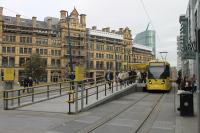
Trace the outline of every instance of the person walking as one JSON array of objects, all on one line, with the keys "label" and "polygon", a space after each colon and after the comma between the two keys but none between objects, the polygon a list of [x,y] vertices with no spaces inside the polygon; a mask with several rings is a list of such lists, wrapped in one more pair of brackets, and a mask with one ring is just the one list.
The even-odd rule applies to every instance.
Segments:
[{"label": "person walking", "polygon": [[28,77],[25,77],[23,81],[24,83],[23,84],[24,90],[23,88],[23,93],[25,93],[26,88],[27,90],[28,84]]},{"label": "person walking", "polygon": [[111,90],[111,83],[113,79],[113,73],[109,71],[108,71],[105,76],[105,78],[109,85],[109,89]]},{"label": "person walking", "polygon": [[196,77],[194,73],[190,80],[191,81],[192,91],[193,93],[196,92],[197,88],[196,79]]},{"label": "person walking", "polygon": [[181,75],[179,75],[176,81],[176,82],[178,86],[178,90],[182,89],[181,88],[180,89],[182,80]]},{"label": "person walking", "polygon": [[28,86],[29,88],[27,90],[28,93],[31,92],[32,88],[31,88],[33,85],[33,81],[32,77],[29,77],[28,80]]}]

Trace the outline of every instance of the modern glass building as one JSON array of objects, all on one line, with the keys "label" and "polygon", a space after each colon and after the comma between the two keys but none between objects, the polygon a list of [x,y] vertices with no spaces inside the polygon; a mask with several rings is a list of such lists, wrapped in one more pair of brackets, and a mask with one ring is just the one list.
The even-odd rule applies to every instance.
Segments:
[{"label": "modern glass building", "polygon": [[134,39],[134,41],[135,43],[147,46],[152,47],[153,52],[152,50],[152,52],[155,57],[156,55],[156,46],[155,33],[157,33],[153,30],[148,30],[144,31],[140,33],[138,33]]}]

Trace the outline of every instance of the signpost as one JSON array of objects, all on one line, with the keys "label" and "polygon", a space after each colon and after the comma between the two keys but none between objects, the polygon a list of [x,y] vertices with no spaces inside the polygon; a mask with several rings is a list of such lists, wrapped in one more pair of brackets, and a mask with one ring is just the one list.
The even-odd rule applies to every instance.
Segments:
[{"label": "signpost", "polygon": [[[14,68],[5,68],[4,71],[4,79],[5,83],[4,81],[5,85],[4,88],[5,90],[9,90],[13,89],[14,74]],[[11,102],[12,106],[14,103],[13,99]],[[12,97],[14,97],[14,93],[12,91]]]},{"label": "signpost", "polygon": [[14,81],[14,68],[5,68],[4,71],[4,81]]},{"label": "signpost", "polygon": [[81,81],[85,79],[85,68],[84,67],[79,65],[80,66],[75,66],[75,80],[77,81]]},{"label": "signpost", "polygon": [[14,73],[14,68],[5,68],[4,71],[4,77],[5,85],[5,89],[13,89]]}]

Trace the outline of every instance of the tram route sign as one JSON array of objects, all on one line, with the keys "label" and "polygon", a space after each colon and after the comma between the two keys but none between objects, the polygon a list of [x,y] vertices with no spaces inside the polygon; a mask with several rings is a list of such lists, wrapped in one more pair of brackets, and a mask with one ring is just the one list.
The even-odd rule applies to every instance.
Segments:
[{"label": "tram route sign", "polygon": [[80,66],[75,66],[75,79],[76,81],[80,81],[85,79],[85,71],[84,67],[79,65]]},{"label": "tram route sign", "polygon": [[13,81],[14,79],[14,68],[5,68],[4,71],[4,80],[7,81]]}]

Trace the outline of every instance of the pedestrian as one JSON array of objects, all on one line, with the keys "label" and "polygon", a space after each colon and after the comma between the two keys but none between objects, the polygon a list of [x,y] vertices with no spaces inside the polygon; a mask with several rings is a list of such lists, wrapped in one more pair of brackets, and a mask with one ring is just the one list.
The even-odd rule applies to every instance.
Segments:
[{"label": "pedestrian", "polygon": [[105,76],[105,78],[109,85],[109,89],[111,90],[111,83],[113,79],[113,73],[109,71],[108,71]]},{"label": "pedestrian", "polygon": [[29,88],[27,90],[28,93],[31,92],[32,88],[31,88],[33,85],[33,81],[32,77],[29,77],[28,80],[28,86]]},{"label": "pedestrian", "polygon": [[144,70],[141,74],[141,83],[146,83],[146,78],[147,74]]},{"label": "pedestrian", "polygon": [[178,75],[178,77],[176,81],[176,82],[178,86],[178,90],[182,89],[180,88],[181,86],[181,82],[182,80],[181,75]]},{"label": "pedestrian", "polygon": [[184,78],[181,82],[181,89],[185,91],[192,91],[192,85],[190,80],[188,76],[184,76]]},{"label": "pedestrian", "polygon": [[23,85],[24,86],[23,93],[25,93],[26,88],[27,90],[28,84],[28,77],[25,77],[23,81],[24,82]]},{"label": "pedestrian", "polygon": [[196,79],[196,77],[194,73],[190,80],[191,81],[192,91],[193,93],[196,92],[197,88]]},{"label": "pedestrian", "polygon": [[137,74],[137,83],[140,83],[141,81],[141,73],[138,69]]},{"label": "pedestrian", "polygon": [[117,77],[118,81],[120,84],[121,86],[123,81],[122,78],[122,72],[119,72],[118,76]]}]

